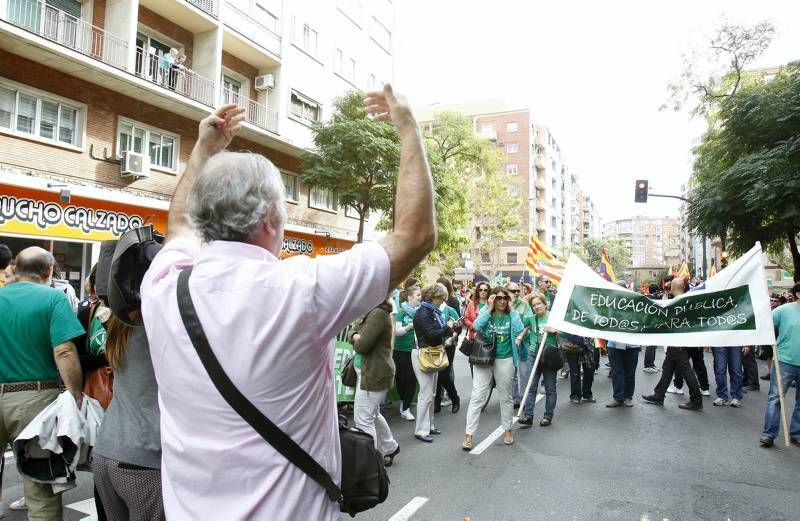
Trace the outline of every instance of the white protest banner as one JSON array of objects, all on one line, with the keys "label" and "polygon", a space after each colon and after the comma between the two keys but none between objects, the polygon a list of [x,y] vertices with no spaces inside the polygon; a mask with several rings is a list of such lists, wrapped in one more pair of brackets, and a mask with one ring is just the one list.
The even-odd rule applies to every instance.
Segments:
[{"label": "white protest banner", "polygon": [[679,346],[730,346],[771,345],[775,343],[774,331],[760,244],[757,243],[751,250],[706,281],[704,289],[694,290],[671,300],[652,300],[647,297],[606,281],[574,255],[570,256],[562,281],[548,319],[548,325],[560,331],[587,337],[595,337],[629,344]]}]

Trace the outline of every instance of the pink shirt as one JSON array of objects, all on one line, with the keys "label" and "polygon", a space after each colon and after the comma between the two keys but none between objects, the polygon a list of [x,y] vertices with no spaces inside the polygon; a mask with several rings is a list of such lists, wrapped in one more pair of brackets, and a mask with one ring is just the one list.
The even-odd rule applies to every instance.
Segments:
[{"label": "pink shirt", "polygon": [[200,248],[187,241],[176,238],[156,256],[142,283],[142,311],[159,389],[162,449],[162,487],[167,518],[182,521],[209,519],[241,520],[248,519],[340,519],[339,506],[328,499],[323,488],[283,457],[230,408],[212,384],[184,329],[176,301],[177,276],[181,268],[195,265],[189,284],[196,311],[217,358],[238,389],[340,482],[340,449],[333,377],[333,337],[350,323],[386,298],[389,282],[389,259],[384,249],[378,243],[361,244],[342,254],[313,258],[300,256],[281,261],[262,248],[238,242],[214,241]]}]

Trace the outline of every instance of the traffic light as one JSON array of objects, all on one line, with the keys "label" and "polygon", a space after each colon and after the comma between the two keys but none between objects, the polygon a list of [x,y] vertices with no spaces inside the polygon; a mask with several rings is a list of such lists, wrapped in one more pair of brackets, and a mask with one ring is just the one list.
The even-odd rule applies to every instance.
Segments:
[{"label": "traffic light", "polygon": [[648,180],[637,180],[635,187],[635,202],[640,203],[646,203],[648,198]]}]

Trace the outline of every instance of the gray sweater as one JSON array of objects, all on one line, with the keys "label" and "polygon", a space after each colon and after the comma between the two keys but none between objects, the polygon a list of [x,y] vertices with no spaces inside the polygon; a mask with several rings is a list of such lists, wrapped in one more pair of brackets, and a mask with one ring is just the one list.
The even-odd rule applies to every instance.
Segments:
[{"label": "gray sweater", "polygon": [[147,338],[143,327],[136,327],[130,332],[128,345],[122,357],[122,367],[114,371],[113,398],[101,425],[97,443],[94,450],[97,454],[116,461],[156,469],[160,468],[161,458],[160,427],[160,417],[157,394],[157,385],[152,365]]}]

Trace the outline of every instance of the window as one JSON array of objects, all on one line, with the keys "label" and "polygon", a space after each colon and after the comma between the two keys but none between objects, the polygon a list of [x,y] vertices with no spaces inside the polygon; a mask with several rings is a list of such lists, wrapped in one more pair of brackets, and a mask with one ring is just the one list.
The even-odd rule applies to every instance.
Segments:
[{"label": "window", "polygon": [[348,78],[352,80],[353,81],[355,81],[356,73],[356,60],[350,57],[349,62],[349,66],[347,72]]},{"label": "window", "polygon": [[253,17],[258,23],[266,28],[270,31],[277,34],[278,30],[278,18],[273,14],[270,11],[264,4],[269,3],[256,0],[251,12]]},{"label": "window", "polygon": [[516,164],[507,164],[506,167],[506,171],[508,175],[512,175],[514,176],[518,175],[518,165]]},{"label": "window", "polygon": [[516,184],[512,184],[507,187],[508,193],[509,196],[513,197],[517,197],[519,192],[518,191],[518,187]]},{"label": "window", "polygon": [[343,53],[341,49],[337,48],[335,51],[334,62],[335,72],[342,74],[343,70]]},{"label": "window", "polygon": [[315,56],[317,55],[318,45],[318,32],[310,27],[308,24],[304,24],[302,34],[302,48],[307,52]]},{"label": "window", "polygon": [[291,92],[291,100],[290,115],[297,119],[304,120],[301,122],[315,123],[321,121],[322,113],[320,104],[312,100],[293,90]]},{"label": "window", "polygon": [[179,137],[156,128],[150,127],[134,121],[120,118],[118,125],[118,150],[117,155],[121,157],[122,153],[129,151],[147,155],[152,166],[176,172],[178,163],[177,157],[179,148]]},{"label": "window", "polygon": [[494,131],[494,126],[490,123],[486,123],[481,125],[481,133],[490,133]]},{"label": "window", "polygon": [[557,207],[557,201],[555,197],[554,196],[551,200],[551,207],[554,209],[558,208]]},{"label": "window", "polygon": [[507,252],[506,257],[506,264],[517,264],[517,253],[515,252]]},{"label": "window", "polygon": [[507,143],[506,146],[506,153],[508,154],[517,153],[518,151],[518,145],[515,141],[514,143]]},{"label": "window", "polygon": [[0,127],[14,132],[31,136],[47,141],[75,146],[80,146],[79,114],[81,110],[62,102],[31,92],[25,92],[10,85],[0,85]]},{"label": "window", "polygon": [[491,263],[491,260],[490,253],[486,252],[481,252],[481,262],[484,263]]},{"label": "window", "polygon": [[232,103],[241,104],[242,86],[242,82],[228,75],[223,75],[223,103]]},{"label": "window", "polygon": [[281,172],[281,176],[285,187],[286,192],[287,200],[297,202],[299,199],[299,181],[298,176],[285,172]]},{"label": "window", "polygon": [[509,132],[517,132],[518,130],[518,123],[516,122],[508,122],[506,125],[506,131]]},{"label": "window", "polygon": [[338,203],[334,191],[330,189],[317,186],[310,189],[309,196],[309,206],[314,208],[332,211],[334,212],[338,211]]},{"label": "window", "polygon": [[551,217],[551,227],[556,229],[557,223],[556,217]]},{"label": "window", "polygon": [[391,48],[391,31],[374,16],[372,18],[372,24],[370,34],[371,38],[382,48],[386,51],[389,52]]}]

